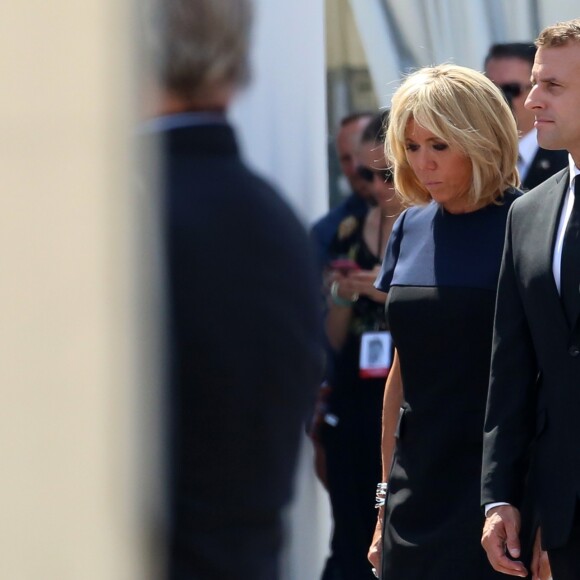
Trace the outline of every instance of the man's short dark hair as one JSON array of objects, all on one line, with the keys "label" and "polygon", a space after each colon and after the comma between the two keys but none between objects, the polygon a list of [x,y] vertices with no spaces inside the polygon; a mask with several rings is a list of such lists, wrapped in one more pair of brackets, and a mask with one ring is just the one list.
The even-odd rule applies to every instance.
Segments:
[{"label": "man's short dark hair", "polygon": [[364,111],[360,112],[350,113],[341,119],[339,125],[341,128],[349,124],[357,121],[364,118],[368,118],[373,117],[374,113],[370,111]]},{"label": "man's short dark hair", "polygon": [[361,143],[384,143],[389,120],[390,110],[387,109],[376,115],[375,115],[363,131],[361,135]]},{"label": "man's short dark hair", "polygon": [[512,58],[518,58],[528,62],[533,65],[536,52],[536,48],[533,43],[513,42],[515,43],[498,43],[491,46],[488,53],[485,58],[485,66],[490,59]]}]

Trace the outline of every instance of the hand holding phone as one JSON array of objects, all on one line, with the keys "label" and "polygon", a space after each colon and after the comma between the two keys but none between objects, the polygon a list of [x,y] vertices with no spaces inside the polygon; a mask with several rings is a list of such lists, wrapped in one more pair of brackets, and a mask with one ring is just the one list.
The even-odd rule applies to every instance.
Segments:
[{"label": "hand holding phone", "polygon": [[360,266],[353,260],[348,258],[339,258],[331,261],[329,265],[331,269],[339,271],[342,275],[346,275],[350,272],[360,270]]}]

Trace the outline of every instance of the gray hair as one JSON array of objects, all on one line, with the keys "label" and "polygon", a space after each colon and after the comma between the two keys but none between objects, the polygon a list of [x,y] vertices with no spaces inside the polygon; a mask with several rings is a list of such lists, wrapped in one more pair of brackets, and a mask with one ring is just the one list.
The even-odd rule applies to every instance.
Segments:
[{"label": "gray hair", "polygon": [[182,98],[193,99],[222,87],[240,87],[249,80],[249,66],[248,57],[252,16],[251,0],[155,0],[153,40],[153,58],[159,82],[166,90]]}]

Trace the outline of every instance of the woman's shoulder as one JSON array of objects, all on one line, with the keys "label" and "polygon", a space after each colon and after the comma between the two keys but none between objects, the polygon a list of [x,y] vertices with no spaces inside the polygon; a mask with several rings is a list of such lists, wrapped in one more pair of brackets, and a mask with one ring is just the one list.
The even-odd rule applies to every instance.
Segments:
[{"label": "woman's shoulder", "polygon": [[425,205],[416,205],[408,207],[401,212],[394,225],[389,240],[392,246],[399,247],[403,239],[415,240],[429,236],[432,229],[431,225],[437,212],[437,205],[433,202]]},{"label": "woman's shoulder", "polygon": [[524,192],[519,189],[514,187],[510,187],[504,191],[502,197],[502,201],[509,206],[517,199],[523,196]]},{"label": "woman's shoulder", "polygon": [[424,205],[416,205],[408,207],[402,212],[397,221],[400,228],[404,225],[405,230],[416,227],[422,227],[426,224],[432,221],[437,211],[438,206],[435,202],[431,202]]},{"label": "woman's shoulder", "polygon": [[400,217],[406,216],[403,218],[407,220],[427,220],[432,218],[438,207],[436,203],[432,201],[427,204],[409,206],[402,212]]},{"label": "woman's shoulder", "polygon": [[491,213],[502,215],[507,214],[514,202],[521,198],[523,195],[522,191],[513,187],[511,187],[502,192],[502,195],[486,207],[489,208],[494,208]]}]

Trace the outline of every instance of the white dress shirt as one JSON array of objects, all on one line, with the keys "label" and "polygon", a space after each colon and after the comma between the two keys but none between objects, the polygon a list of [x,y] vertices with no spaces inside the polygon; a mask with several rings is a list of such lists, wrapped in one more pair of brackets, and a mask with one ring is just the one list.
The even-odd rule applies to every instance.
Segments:
[{"label": "white dress shirt", "polygon": [[536,129],[534,128],[520,138],[518,146],[519,156],[517,166],[520,176],[521,181],[523,181],[527,175],[533,160],[538,150],[537,133]]}]

